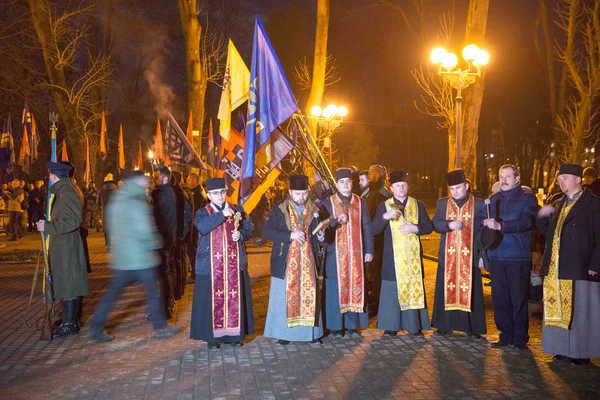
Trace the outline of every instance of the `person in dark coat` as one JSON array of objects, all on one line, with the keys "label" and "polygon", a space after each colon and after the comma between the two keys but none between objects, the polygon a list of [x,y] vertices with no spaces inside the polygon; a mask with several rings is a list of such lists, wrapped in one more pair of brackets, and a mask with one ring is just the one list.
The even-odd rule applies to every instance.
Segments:
[{"label": "person in dark coat", "polygon": [[598,179],[597,173],[595,167],[590,166],[583,169],[582,182],[583,186],[591,191],[595,196],[600,197],[600,179]]},{"label": "person in dark coat", "polygon": [[60,163],[47,162],[46,167],[49,171],[49,179],[52,185],[49,189],[51,197],[50,214],[48,220],[39,220],[36,224],[39,231],[49,235],[49,245],[48,250],[50,266],[52,273],[54,296],[62,299],[62,307],[63,319],[62,326],[55,331],[54,336],[60,337],[79,333],[78,315],[80,302],[78,297],[89,295],[89,288],[87,268],[85,253],[79,228],[82,220],[83,199],[68,177],[70,166]]},{"label": "person in dark coat", "polygon": [[209,349],[219,348],[220,343],[230,343],[234,346],[240,346],[245,335],[254,333],[253,309],[249,274],[247,267],[247,256],[244,244],[251,236],[254,228],[251,220],[245,213],[242,207],[226,202],[227,189],[223,178],[214,178],[207,181],[207,193],[210,203],[197,211],[194,224],[199,233],[199,241],[195,265],[196,273],[190,333],[190,339],[207,341]]},{"label": "person in dark coat", "polygon": [[186,282],[188,266],[190,262],[188,256],[186,242],[187,236],[193,217],[191,204],[186,194],[181,185],[181,173],[177,171],[173,171],[171,175],[171,184],[176,200],[177,227],[175,243],[170,254],[170,262],[175,266],[174,300],[179,300],[184,294]]},{"label": "person in dark coat", "polygon": [[[197,210],[198,210],[206,206],[207,202],[206,196],[203,188],[200,184],[200,180],[198,174],[192,173],[187,176],[187,185],[193,196],[193,201],[194,217]],[[195,260],[198,240],[198,231],[195,229],[191,229],[188,242],[188,256],[190,260]],[[192,270],[192,279],[195,275]]]},{"label": "person in dark coat", "polygon": [[404,171],[395,171],[390,174],[391,188],[394,196],[378,206],[377,211],[372,223],[373,234],[384,233],[384,241],[381,292],[379,302],[377,328],[385,331],[383,336],[396,336],[398,330],[407,330],[412,337],[423,337],[422,329],[430,329],[429,319],[426,302],[422,256],[423,252],[419,236],[430,234],[433,230],[433,225],[422,202],[408,196],[408,173]]},{"label": "person in dark coat", "polygon": [[107,251],[110,251],[110,244],[111,246],[109,228],[107,225],[105,215],[105,211],[108,204],[112,195],[117,188],[117,184],[114,182],[112,173],[108,173],[105,177],[102,185],[97,197],[97,204],[101,211],[104,234]]},{"label": "person in dark coat", "polygon": [[543,206],[538,212],[536,220],[537,227],[546,236],[546,245],[540,275],[545,276],[543,284],[544,296],[544,317],[542,333],[542,345],[545,353],[554,354],[553,361],[568,362],[574,365],[586,365],[590,363],[590,358],[600,357],[600,343],[597,338],[600,327],[600,199],[592,194],[591,190],[582,187],[582,167],[575,164],[562,164],[559,170],[558,181],[564,195],[553,204]]},{"label": "person in dark coat", "polygon": [[[274,204],[263,227],[263,237],[274,242],[270,258],[271,280],[268,310],[264,333],[264,336],[278,339],[277,343],[284,346],[293,341],[304,341],[314,343],[321,343],[320,339],[323,335],[323,326],[321,313],[318,271],[320,242],[324,242],[324,234],[323,230],[313,234],[319,223],[320,216],[318,207],[308,194],[308,177],[301,175],[291,175],[289,179],[289,195]],[[295,300],[302,297],[301,303]]]},{"label": "person in dark coat", "polygon": [[483,226],[498,232],[501,238],[497,247],[487,250],[487,255],[490,264],[492,280],[492,301],[496,325],[500,333],[500,339],[492,344],[492,348],[502,348],[510,346],[518,350],[525,350],[529,339],[528,330],[528,289],[531,276],[532,262],[531,241],[537,207],[537,200],[534,195],[523,190],[521,186],[518,169],[513,165],[508,164],[500,167],[499,172],[501,191],[490,197],[490,217],[487,218],[485,207],[480,210],[478,218],[483,219]]},{"label": "person in dark coat", "polygon": [[325,278],[325,328],[331,331],[333,337],[339,338],[344,336],[344,329],[349,337],[360,336],[357,328],[367,328],[369,324],[367,308],[368,304],[366,288],[366,281],[365,264],[373,260],[373,240],[370,227],[370,221],[365,201],[352,192],[353,181],[350,169],[343,168],[336,171],[334,176],[336,181],[337,192],[323,203],[328,215],[334,216],[326,232],[326,240],[327,244]]},{"label": "person in dark coat", "polygon": [[481,222],[478,218],[478,212],[484,205],[483,200],[475,197],[469,192],[469,186],[463,170],[459,169],[446,174],[446,179],[451,196],[438,200],[433,222],[434,231],[441,234],[438,256],[438,263],[432,319],[432,327],[437,328],[434,335],[445,335],[454,331],[466,332],[468,336],[478,339],[487,332],[481,271],[479,267],[479,254],[477,243]]},{"label": "person in dark coat", "polygon": [[171,317],[174,304],[174,291],[175,271],[172,263],[169,263],[169,255],[172,247],[176,241],[177,227],[177,217],[176,198],[173,189],[169,184],[171,172],[167,166],[160,166],[155,169],[153,177],[155,187],[151,194],[154,206],[153,210],[157,228],[163,239],[163,246],[159,251],[161,262],[158,270],[160,281],[162,300],[167,320]]},{"label": "person in dark coat", "polygon": [[31,218],[33,223],[34,223],[44,218],[45,213],[45,209],[47,194],[43,187],[43,180],[39,180],[35,182],[35,188],[31,191],[30,196],[30,202]]}]

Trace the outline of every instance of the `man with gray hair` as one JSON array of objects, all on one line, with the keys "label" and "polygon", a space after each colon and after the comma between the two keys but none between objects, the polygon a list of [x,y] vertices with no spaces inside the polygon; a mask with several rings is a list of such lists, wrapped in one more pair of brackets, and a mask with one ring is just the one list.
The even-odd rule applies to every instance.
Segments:
[{"label": "man with gray hair", "polygon": [[490,263],[492,279],[492,299],[495,322],[500,334],[499,341],[492,343],[492,348],[503,348],[511,345],[518,350],[525,350],[529,339],[528,330],[528,289],[532,264],[532,255],[530,247],[531,240],[537,208],[537,201],[534,195],[525,191],[522,187],[517,167],[509,163],[500,167],[499,178],[501,191],[491,196],[489,209],[491,214],[487,216],[486,206],[480,209],[478,217],[483,221],[483,226],[499,232],[500,236],[499,243],[496,247],[489,249],[487,253]]}]

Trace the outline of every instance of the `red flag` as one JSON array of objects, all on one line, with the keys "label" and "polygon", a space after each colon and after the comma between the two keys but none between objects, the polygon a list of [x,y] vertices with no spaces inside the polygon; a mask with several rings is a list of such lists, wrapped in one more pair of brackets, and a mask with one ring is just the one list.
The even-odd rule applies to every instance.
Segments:
[{"label": "red flag", "polygon": [[24,168],[25,168],[25,164],[27,163],[26,157],[30,156],[30,148],[26,125],[24,125],[24,129],[22,141],[18,159],[16,164]]},{"label": "red flag", "polygon": [[67,150],[66,142],[67,141],[63,140],[61,154],[61,161],[64,162],[69,161]]},{"label": "red flag", "polygon": [[118,153],[119,159],[118,164],[120,169],[124,170],[125,169],[125,165],[124,148],[123,137],[122,124],[120,124],[119,137],[119,143],[118,141],[119,150],[118,148],[119,154]]},{"label": "red flag", "polygon": [[38,156],[39,135],[38,137],[37,133],[37,127],[34,116],[35,115],[31,114],[32,139],[31,148],[31,155],[33,159],[33,160],[37,160]]},{"label": "red flag", "polygon": [[138,141],[138,155],[137,170],[142,170],[143,166],[142,150],[141,141]]},{"label": "red flag", "polygon": [[106,124],[104,110],[102,113],[101,122],[100,143],[100,150],[101,158],[105,158],[107,154],[107,140],[106,133],[107,129]]},{"label": "red flag", "polygon": [[155,157],[160,160],[164,160],[165,154],[164,150],[163,141],[160,124],[160,120],[161,119],[157,118],[157,124],[155,136],[155,141],[154,145],[155,149]]},{"label": "red flag", "polygon": [[85,166],[83,179],[85,187],[89,187],[91,174],[90,171],[89,150],[89,138],[90,137],[86,136],[85,151]]},{"label": "red flag", "polygon": [[209,165],[213,166],[217,163],[214,162],[215,160],[214,135],[213,132],[213,128],[212,117],[209,122],[208,142],[207,155],[207,160],[209,164]]},{"label": "red flag", "polygon": [[193,147],[194,140],[193,142],[193,133],[192,112],[190,109],[190,114],[188,124],[186,135],[188,140]]}]

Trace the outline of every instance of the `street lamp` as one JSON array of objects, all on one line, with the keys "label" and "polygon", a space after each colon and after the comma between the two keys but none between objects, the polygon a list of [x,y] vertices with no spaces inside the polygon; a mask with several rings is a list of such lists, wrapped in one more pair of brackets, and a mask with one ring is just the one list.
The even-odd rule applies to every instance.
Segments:
[{"label": "street lamp", "polygon": [[489,56],[488,52],[473,44],[466,45],[462,52],[462,57],[468,63],[468,67],[465,71],[460,68],[454,70],[458,62],[458,57],[452,53],[448,53],[444,48],[435,48],[430,54],[430,61],[438,66],[438,73],[442,76],[443,80],[452,86],[458,92],[455,98],[456,108],[456,167],[458,170],[461,166],[460,146],[462,118],[462,98],[461,93],[462,89],[475,82],[477,78],[481,76],[480,66],[486,65],[489,61]]},{"label": "street lamp", "polygon": [[348,116],[348,109],[344,106],[338,106],[334,104],[331,104],[323,109],[319,106],[313,106],[311,109],[311,116],[317,119],[318,127],[325,130],[326,134],[324,141],[329,148],[329,160],[330,168],[333,169],[332,156],[332,145],[331,138],[334,131],[342,124],[344,117]]}]

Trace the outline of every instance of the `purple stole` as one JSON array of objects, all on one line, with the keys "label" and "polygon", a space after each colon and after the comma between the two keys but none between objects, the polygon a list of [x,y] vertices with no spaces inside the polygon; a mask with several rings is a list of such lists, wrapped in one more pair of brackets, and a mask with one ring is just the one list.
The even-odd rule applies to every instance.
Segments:
[{"label": "purple stole", "polygon": [[[215,338],[226,336],[236,336],[240,335],[241,320],[240,315],[240,283],[239,250],[238,243],[232,240],[232,234],[234,230],[234,218],[227,218],[225,222],[210,232],[210,245],[211,259],[213,334]],[[209,215],[217,213],[209,203],[206,207]],[[229,207],[234,209],[230,203]]]}]

